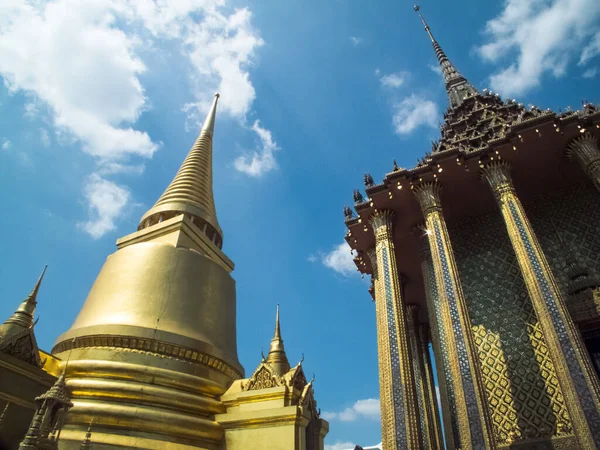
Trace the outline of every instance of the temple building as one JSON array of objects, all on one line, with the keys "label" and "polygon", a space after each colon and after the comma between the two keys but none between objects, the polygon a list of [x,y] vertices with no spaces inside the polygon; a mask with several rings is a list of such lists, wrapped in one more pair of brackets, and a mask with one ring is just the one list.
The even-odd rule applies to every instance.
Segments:
[{"label": "temple building", "polygon": [[176,176],[153,207],[141,218],[137,231],[117,240],[117,251],[108,257],[72,327],[58,337],[50,355],[38,349],[34,334],[34,315],[42,278],[14,314],[0,328],[0,442],[12,449],[121,449],[126,448],[188,450],[238,450],[254,448],[278,450],[323,450],[329,423],[319,417],[312,383],[304,374],[301,361],[292,368],[288,362],[281,335],[278,309],[270,352],[248,379],[237,357],[235,282],[231,275],[235,265],[222,250],[223,233],[218,223],[212,188],[212,145],[218,98],[217,93],[199,135]]},{"label": "temple building", "polygon": [[453,66],[421,15],[442,71],[449,102],[440,137],[415,167],[407,169],[394,165],[380,183],[365,174],[365,194],[354,191],[355,211],[345,207],[346,240],[354,251],[358,271],[370,275],[377,323],[383,450],[443,449],[432,378],[432,366],[427,348],[432,344],[440,390],[444,436],[448,449],[600,449],[600,234],[600,109],[586,101],[580,111],[555,112],[522,105],[485,89],[480,92]]}]

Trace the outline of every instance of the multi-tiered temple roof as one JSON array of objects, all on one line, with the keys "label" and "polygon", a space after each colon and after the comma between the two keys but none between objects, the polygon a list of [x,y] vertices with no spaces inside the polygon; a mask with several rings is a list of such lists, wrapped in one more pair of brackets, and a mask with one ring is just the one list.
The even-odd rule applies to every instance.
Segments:
[{"label": "multi-tiered temple roof", "polygon": [[356,254],[355,262],[360,273],[371,274],[372,268],[366,253],[375,244],[368,218],[378,209],[389,209],[402,212],[396,219],[397,257],[399,268],[414,282],[407,285],[408,299],[417,303],[423,297],[420,286],[421,273],[417,266],[409,263],[418,257],[418,249],[412,233],[424,233],[417,228],[423,216],[411,190],[413,184],[422,181],[440,180],[443,186],[442,196],[446,217],[450,221],[483,212],[493,206],[491,195],[480,182],[479,168],[485,161],[502,158],[510,161],[514,169],[515,186],[526,185],[523,196],[525,201],[566,185],[581,176],[580,169],[572,165],[561,164],[566,156],[564,149],[575,139],[589,133],[595,136],[600,135],[600,108],[586,101],[580,110],[557,111],[543,110],[532,105],[526,106],[513,99],[505,99],[487,89],[480,91],[473,87],[450,61],[421,15],[425,28],[431,40],[442,72],[449,101],[440,130],[441,136],[415,165],[409,169],[398,167],[394,161],[392,169],[380,182],[375,182],[369,173],[364,175],[365,195],[355,189],[354,196],[356,216],[348,206],[344,210],[348,232],[345,238]]}]

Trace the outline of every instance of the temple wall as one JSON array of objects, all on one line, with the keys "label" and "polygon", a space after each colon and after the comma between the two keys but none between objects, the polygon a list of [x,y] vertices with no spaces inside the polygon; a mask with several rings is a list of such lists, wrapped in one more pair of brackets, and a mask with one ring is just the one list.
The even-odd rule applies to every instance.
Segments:
[{"label": "temple wall", "polygon": [[[537,319],[500,213],[496,209],[487,214],[448,225],[466,298],[482,369],[482,373],[498,444],[514,448],[523,442],[525,448],[574,448],[571,423],[546,342]],[[592,267],[600,269],[600,262],[594,257],[600,248],[599,228],[600,224],[600,199],[589,184],[572,189],[559,195],[525,207],[562,288],[566,289],[567,279],[564,273],[565,262],[553,228],[548,226],[550,216],[557,227],[567,231],[569,241],[576,242],[579,250]]]}]

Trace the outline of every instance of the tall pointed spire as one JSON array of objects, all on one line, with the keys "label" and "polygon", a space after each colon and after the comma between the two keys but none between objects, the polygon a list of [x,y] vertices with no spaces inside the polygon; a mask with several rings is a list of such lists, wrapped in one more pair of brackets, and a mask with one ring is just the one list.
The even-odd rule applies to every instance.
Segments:
[{"label": "tall pointed spire", "polygon": [[218,246],[222,247],[222,232],[217,219],[213,193],[212,172],[212,139],[214,131],[217,103],[220,95],[216,93],[211,107],[196,141],[173,180],[155,204],[142,218],[138,229],[142,229],[181,214],[189,215],[197,226]]},{"label": "tall pointed spire", "polygon": [[22,328],[29,328],[33,326],[33,318],[37,302],[37,296],[44,276],[47,268],[47,266],[45,266],[33,289],[26,299],[21,303],[15,312],[5,323],[5,325],[12,324],[20,326]]},{"label": "tall pointed spire", "polygon": [[431,30],[420,11],[420,7],[415,4],[414,9],[419,16],[432,42],[444,79],[448,96],[452,107],[458,107],[467,96],[476,94],[478,92],[457,69],[451,62],[433,35]]},{"label": "tall pointed spire", "polygon": [[275,331],[274,336],[271,341],[270,350],[266,360],[274,370],[273,370],[276,375],[281,376],[290,370],[290,365],[285,352],[283,341],[281,337],[279,314],[279,305],[277,305]]},{"label": "tall pointed spire", "polygon": [[28,296],[19,306],[13,315],[0,326],[0,352],[8,354],[36,366],[41,367],[39,351],[33,330],[35,309],[37,304],[37,297],[47,266],[45,266],[32,291]]}]

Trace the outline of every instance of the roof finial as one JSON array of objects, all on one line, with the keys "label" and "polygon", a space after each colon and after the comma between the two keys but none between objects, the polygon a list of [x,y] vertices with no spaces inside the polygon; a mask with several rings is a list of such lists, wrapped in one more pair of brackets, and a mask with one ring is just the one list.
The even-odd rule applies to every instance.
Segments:
[{"label": "roof finial", "polygon": [[46,264],[33,289],[26,299],[21,303],[13,315],[4,323],[9,324],[16,324],[26,328],[31,328],[34,324],[33,317],[37,303],[37,296],[45,273],[47,268]]},{"label": "roof finial", "polygon": [[281,376],[290,370],[290,365],[285,352],[283,341],[281,337],[279,314],[279,305],[278,303],[276,313],[276,323],[274,336],[271,341],[270,350],[266,360],[271,366],[276,375]]},{"label": "roof finial", "polygon": [[220,93],[216,93],[213,100],[211,107],[203,125],[201,129],[201,134],[203,130],[204,131],[209,131],[210,133],[214,133],[214,127],[216,114],[217,102],[220,97]]},{"label": "roof finial", "polygon": [[39,351],[33,330],[35,324],[34,319],[34,315],[37,303],[37,297],[47,266],[43,270],[31,293],[28,296],[19,306],[15,312],[10,318],[0,325],[0,352],[7,353],[33,365],[39,367],[43,366],[40,359]]},{"label": "roof finial", "polygon": [[429,26],[420,11],[420,6],[415,5],[414,10],[419,16],[432,42],[438,61],[440,65],[446,86],[447,93],[452,107],[458,107],[467,96],[477,93],[477,90],[472,86],[467,81],[450,61],[433,35]]},{"label": "roof finial", "polygon": [[280,306],[281,305],[277,304],[276,311],[276,322],[274,338],[281,339],[280,322],[279,308]]}]

